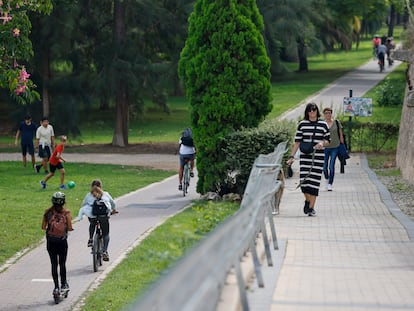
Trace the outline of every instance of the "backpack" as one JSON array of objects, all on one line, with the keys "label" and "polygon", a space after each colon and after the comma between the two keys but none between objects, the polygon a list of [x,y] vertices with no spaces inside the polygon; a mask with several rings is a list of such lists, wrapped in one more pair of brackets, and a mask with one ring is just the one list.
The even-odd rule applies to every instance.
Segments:
[{"label": "backpack", "polygon": [[181,137],[181,143],[186,146],[193,147],[194,147],[194,145],[193,138],[189,136],[185,136],[187,137]]},{"label": "backpack", "polygon": [[64,213],[59,213],[55,211],[51,211],[48,215],[48,225],[47,236],[49,239],[56,240],[63,240],[67,238],[67,221],[66,214]]},{"label": "backpack", "polygon": [[193,147],[194,147],[194,144],[192,136],[192,132],[190,128],[186,128],[182,133],[181,138],[181,143],[186,146]]},{"label": "backpack", "polygon": [[107,215],[107,207],[104,201],[100,199],[96,199],[93,204],[92,207],[92,214],[96,216],[100,216]]}]

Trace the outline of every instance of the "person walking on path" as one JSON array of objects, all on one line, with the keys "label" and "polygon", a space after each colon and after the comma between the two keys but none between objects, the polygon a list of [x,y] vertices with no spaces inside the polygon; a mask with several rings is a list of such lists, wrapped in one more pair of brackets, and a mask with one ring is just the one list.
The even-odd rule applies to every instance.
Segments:
[{"label": "person walking on path", "polygon": [[[92,247],[92,241],[95,229],[96,223],[99,217],[100,224],[104,240],[103,254],[102,257],[104,261],[109,261],[108,247],[110,238],[109,233],[109,219],[110,215],[118,213],[116,209],[116,205],[111,195],[107,192],[102,190],[102,183],[98,178],[92,181],[91,187],[91,191],[87,193],[82,203],[82,207],[80,208],[78,216],[78,221],[82,220],[83,215],[86,215],[88,218],[90,223],[89,228],[89,237],[87,245],[88,247]],[[94,205],[98,203],[95,201],[101,201],[105,206],[105,215],[97,215],[94,211]]]},{"label": "person walking on path", "polygon": [[43,190],[44,188],[45,190],[47,181],[54,176],[56,170],[60,170],[60,189],[65,191],[66,187],[64,183],[65,171],[65,170],[62,162],[66,162],[66,161],[62,156],[63,150],[64,152],[64,147],[67,141],[67,137],[65,135],[61,135],[63,136],[60,136],[60,143],[57,145],[49,159],[49,166],[50,172],[46,176],[44,180],[40,181],[40,183]]},{"label": "person walking on path", "polygon": [[342,126],[339,121],[332,118],[332,114],[333,110],[327,107],[323,109],[324,119],[327,124],[329,128],[331,142],[324,148],[324,164],[323,168],[324,176],[327,182],[326,189],[328,191],[332,191],[332,187],[334,179],[335,171],[335,163],[338,156],[340,144],[344,143],[344,139],[342,130]]},{"label": "person walking on path", "polygon": [[33,169],[36,163],[35,159],[34,150],[34,145],[33,140],[36,133],[37,127],[33,122],[32,124],[32,119],[30,115],[26,115],[24,121],[20,122],[15,138],[15,144],[17,147],[18,143],[19,137],[21,137],[21,148],[23,165],[26,169],[27,163],[27,152],[31,157],[31,161]]},{"label": "person walking on path", "polygon": [[49,124],[49,121],[47,117],[43,117],[41,121],[41,126],[38,127],[36,133],[36,146],[39,152],[39,157],[43,159],[40,165],[35,165],[35,169],[38,174],[42,165],[45,171],[45,174],[48,174],[47,164],[52,152],[54,144],[54,131],[53,126]]},{"label": "person walking on path", "polygon": [[[315,207],[316,199],[319,193],[320,183],[323,169],[324,159],[324,152],[323,148],[330,143],[330,135],[328,126],[325,121],[319,120],[320,116],[319,110],[316,104],[312,102],[307,104],[304,114],[304,118],[298,124],[295,136],[295,141],[293,146],[291,155],[287,161],[287,165],[291,165],[294,160],[294,155],[300,149],[300,184],[301,190],[304,195],[305,200],[303,212],[309,216],[316,216]],[[301,144],[311,144],[311,150],[307,151],[300,147]]]},{"label": "person walking on path", "polygon": [[68,250],[68,243],[67,241],[68,231],[73,231],[71,214],[69,210],[63,207],[65,204],[65,194],[61,192],[55,192],[52,197],[52,205],[50,208],[46,209],[43,215],[42,225],[42,229],[46,231],[47,250],[51,261],[51,269],[54,285],[53,295],[57,295],[59,292],[59,286],[58,265],[59,267],[61,289],[69,290],[66,272],[66,262]]}]

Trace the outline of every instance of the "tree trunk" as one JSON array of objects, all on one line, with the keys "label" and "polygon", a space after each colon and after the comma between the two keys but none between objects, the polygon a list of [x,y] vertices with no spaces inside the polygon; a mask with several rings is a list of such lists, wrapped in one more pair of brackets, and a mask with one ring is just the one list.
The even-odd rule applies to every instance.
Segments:
[{"label": "tree trunk", "polygon": [[388,37],[392,37],[393,35],[394,28],[395,24],[395,17],[396,13],[395,10],[395,6],[393,5],[391,5],[389,18],[388,31]]},{"label": "tree trunk", "polygon": [[[115,125],[114,134],[112,142],[112,145],[117,146],[124,147],[128,145],[129,110],[128,86],[123,82],[122,72],[118,72],[117,81],[118,79],[117,86],[118,85],[115,97],[116,114],[115,119]],[[125,1],[121,0],[114,0],[114,42],[117,51],[115,55],[115,61],[117,60],[126,36],[125,13]]]},{"label": "tree trunk", "polygon": [[308,67],[306,51],[306,46],[304,41],[303,38],[298,38],[297,43],[297,50],[299,62],[299,67],[298,71],[301,72],[306,72],[308,71]]},{"label": "tree trunk", "polygon": [[129,106],[128,101],[129,103],[127,87],[121,83],[120,83],[117,91],[115,100],[116,102],[116,106],[115,127],[114,134],[112,142],[112,145],[122,147],[126,147],[128,144],[128,138],[129,116]]},{"label": "tree trunk", "polygon": [[42,66],[42,100],[43,116],[49,117],[50,113],[50,99],[49,92],[50,70],[50,56],[49,54],[50,52],[47,48],[43,55]]}]

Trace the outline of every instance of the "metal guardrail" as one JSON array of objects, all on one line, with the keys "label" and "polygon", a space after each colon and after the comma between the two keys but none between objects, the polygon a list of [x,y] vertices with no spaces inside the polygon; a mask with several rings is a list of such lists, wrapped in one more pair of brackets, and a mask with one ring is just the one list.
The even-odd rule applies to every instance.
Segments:
[{"label": "metal guardrail", "polygon": [[282,165],[281,165],[287,142],[278,145],[273,153],[266,155],[261,155],[256,159],[252,168],[240,208],[235,214],[220,225],[177,263],[171,270],[157,281],[154,285],[127,310],[153,310],[162,311],[179,310],[183,311],[206,310],[216,310],[228,274],[233,268],[236,273],[240,296],[240,304],[243,310],[249,310],[245,282],[242,275],[241,266],[241,259],[249,250],[252,255],[255,273],[259,288],[264,286],[260,263],[255,244],[260,232],[262,234],[268,266],[273,265],[271,255],[269,241],[266,228],[266,217],[270,224],[274,250],[278,248],[276,233],[273,221],[271,204],[282,183],[278,178]]}]

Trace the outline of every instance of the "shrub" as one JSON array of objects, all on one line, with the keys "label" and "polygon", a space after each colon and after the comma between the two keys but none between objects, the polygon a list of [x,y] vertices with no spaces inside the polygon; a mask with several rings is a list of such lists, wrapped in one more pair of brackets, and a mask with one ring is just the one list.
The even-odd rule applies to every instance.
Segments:
[{"label": "shrub", "polygon": [[237,193],[241,195],[244,193],[253,163],[259,154],[267,154],[273,152],[276,146],[280,143],[285,141],[292,142],[295,128],[295,123],[291,121],[279,121],[274,120],[265,122],[255,129],[245,129],[231,133],[223,139],[222,144],[223,153],[226,157],[223,164],[223,171],[224,175],[221,176],[220,193]]},{"label": "shrub", "polygon": [[398,124],[370,122],[365,123],[352,121],[351,125],[348,123],[343,124],[346,138],[349,138],[348,134],[351,133],[351,140],[348,139],[348,145],[351,151],[366,152],[374,152],[396,150],[399,132],[399,126]]},{"label": "shrub", "polygon": [[376,89],[375,94],[375,98],[379,105],[380,106],[393,106],[402,105],[404,97],[405,82],[402,78],[396,79],[390,79],[388,76]]}]

